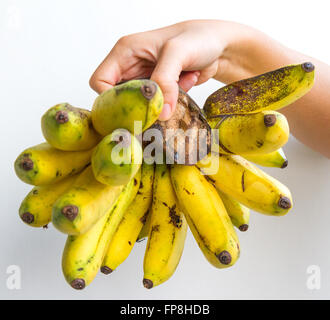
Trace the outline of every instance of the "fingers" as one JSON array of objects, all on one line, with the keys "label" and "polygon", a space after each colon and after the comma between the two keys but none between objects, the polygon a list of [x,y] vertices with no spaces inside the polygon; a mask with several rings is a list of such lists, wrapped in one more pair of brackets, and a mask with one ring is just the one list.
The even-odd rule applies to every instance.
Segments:
[{"label": "fingers", "polygon": [[120,73],[120,68],[118,62],[117,55],[116,51],[112,50],[104,60],[98,67],[90,78],[89,83],[90,87],[94,90],[99,94],[111,88],[119,82],[121,78]]},{"label": "fingers", "polygon": [[125,41],[125,36],[119,40],[102,62],[97,68],[94,72],[89,81],[89,86],[99,94],[113,87],[118,82],[121,80],[121,66],[123,59],[130,58],[128,52],[129,46]]},{"label": "fingers", "polygon": [[151,80],[157,82],[161,89],[163,93],[164,97],[164,104],[163,109],[159,117],[159,119],[164,121],[169,119],[173,113],[176,106],[177,101],[178,97],[178,83],[180,74],[182,70],[182,66],[180,54],[178,47],[175,43],[170,40],[163,47],[159,57],[158,62],[151,76]]},{"label": "fingers", "polygon": [[218,65],[217,61],[214,61],[213,63],[201,70],[196,85],[199,85],[207,81],[216,75],[218,67]]},{"label": "fingers", "polygon": [[183,72],[180,76],[179,81],[179,85],[184,91],[188,92],[197,82],[199,78],[200,74],[200,72],[198,71],[191,71],[187,72]]}]

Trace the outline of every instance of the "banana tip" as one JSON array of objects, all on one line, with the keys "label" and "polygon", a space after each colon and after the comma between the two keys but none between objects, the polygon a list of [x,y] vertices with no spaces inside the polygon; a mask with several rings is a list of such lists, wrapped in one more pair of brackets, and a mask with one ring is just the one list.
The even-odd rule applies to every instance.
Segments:
[{"label": "banana tip", "polygon": [[100,270],[102,273],[107,275],[113,272],[113,270],[107,266],[102,266]]},{"label": "banana tip", "polygon": [[34,219],[34,215],[29,212],[26,212],[22,214],[21,218],[25,223],[29,224],[33,223]]},{"label": "banana tip", "polygon": [[288,197],[282,196],[281,196],[278,202],[279,207],[283,209],[290,209],[292,206],[291,201]]},{"label": "banana tip", "polygon": [[270,127],[275,125],[276,121],[276,116],[273,114],[266,114],[264,117],[264,123],[266,127]]},{"label": "banana tip", "polygon": [[151,289],[153,286],[153,282],[151,280],[144,278],[143,281],[143,286],[148,289]]},{"label": "banana tip", "polygon": [[231,255],[228,251],[224,250],[225,251],[219,252],[221,253],[217,256],[220,262],[221,263],[225,265],[226,265],[230,264],[232,259]]},{"label": "banana tip", "polygon": [[29,171],[33,169],[34,164],[32,160],[28,157],[23,157],[20,162],[20,164],[21,168],[25,171]]},{"label": "banana tip", "polygon": [[78,214],[79,210],[77,206],[73,205],[66,205],[68,206],[64,206],[61,211],[62,213],[68,220],[73,221],[76,217]]},{"label": "banana tip", "polygon": [[247,231],[249,227],[249,225],[247,224],[241,224],[243,225],[239,226],[239,230],[243,232]]},{"label": "banana tip", "polygon": [[63,124],[69,121],[69,118],[67,112],[60,110],[62,111],[58,111],[55,115],[55,119],[58,124]]},{"label": "banana tip", "polygon": [[287,167],[288,165],[288,160],[285,160],[282,165],[281,168],[283,169]]},{"label": "banana tip", "polygon": [[306,62],[301,65],[303,70],[307,73],[309,73],[313,71],[314,71],[315,67],[311,62]]},{"label": "banana tip", "polygon": [[150,81],[147,81],[149,82],[141,86],[141,92],[144,97],[148,100],[151,100],[155,94],[157,90],[156,84]]},{"label": "banana tip", "polygon": [[85,285],[85,280],[80,278],[78,278],[74,279],[71,283],[71,287],[77,290],[81,290],[84,289],[86,284]]}]

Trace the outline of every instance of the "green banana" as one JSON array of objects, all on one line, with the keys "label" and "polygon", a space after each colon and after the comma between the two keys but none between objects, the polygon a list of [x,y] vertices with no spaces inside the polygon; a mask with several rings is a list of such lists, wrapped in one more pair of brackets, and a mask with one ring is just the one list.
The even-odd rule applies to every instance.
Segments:
[{"label": "green banana", "polygon": [[[137,185],[132,180],[128,185],[124,187],[123,191],[119,196],[117,200],[103,217],[91,228],[85,233],[77,236],[73,235],[68,236],[65,246],[62,258],[62,268],[66,281],[75,289],[82,289],[92,282],[96,275],[99,269],[107,249],[109,243],[125,211],[135,196],[138,189],[139,182]],[[135,178],[139,181],[139,175]]]},{"label": "green banana", "polygon": [[109,186],[101,183],[96,180],[93,174],[91,167],[89,165],[77,178],[71,187],[59,197],[53,206],[52,215],[52,221],[54,226],[61,232],[72,235],[76,235],[84,233],[89,229],[110,209],[117,199],[124,186]]},{"label": "green banana", "polygon": [[52,107],[42,116],[41,123],[42,133],[49,144],[58,149],[66,151],[72,151],[87,150],[92,148],[101,140],[101,136],[93,129],[91,117],[91,112],[87,110],[79,108],[76,108],[67,103],[61,103]]},{"label": "green banana", "polygon": [[[131,80],[116,86],[102,93],[95,101],[92,110],[92,119],[94,127],[100,134],[104,136],[110,134],[116,129],[121,128],[126,129],[137,135],[152,125],[157,119],[163,107],[163,95],[158,85],[154,82],[150,80]],[[134,121],[140,121],[142,126],[134,128]]]},{"label": "green banana", "polygon": [[137,138],[124,129],[118,129],[107,136],[98,144],[93,153],[91,162],[94,175],[97,180],[102,183],[113,186],[126,184],[135,176],[141,165],[143,154],[141,145]]},{"label": "green banana", "polygon": [[251,78],[238,81],[221,88],[213,93],[207,98],[203,108],[203,112],[208,120],[226,114],[238,114],[253,113],[264,110],[276,110],[286,106],[292,103],[304,95],[312,88],[314,81],[314,65],[309,62],[301,64],[288,66]]}]

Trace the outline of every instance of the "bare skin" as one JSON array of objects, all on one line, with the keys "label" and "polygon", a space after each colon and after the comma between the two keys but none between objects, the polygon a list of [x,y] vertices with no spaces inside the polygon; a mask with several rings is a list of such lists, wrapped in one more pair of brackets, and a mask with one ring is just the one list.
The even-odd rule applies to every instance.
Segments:
[{"label": "bare skin", "polygon": [[117,42],[108,55],[96,70],[90,80],[90,85],[96,92],[100,93],[110,88],[121,81],[137,78],[150,77],[160,85],[164,95],[164,107],[160,116],[160,120],[166,120],[170,118],[175,108],[178,95],[178,83],[186,92],[193,87],[213,78],[226,84],[263,73],[290,64],[296,64],[309,61],[316,66],[316,79],[314,87],[310,92],[287,108],[280,110],[287,116],[292,134],[303,143],[315,150],[330,158],[330,66],[322,62],[288,48],[261,32],[250,27],[232,22],[213,20],[194,20],[183,22],[163,28],[146,32],[129,35],[122,38]]}]

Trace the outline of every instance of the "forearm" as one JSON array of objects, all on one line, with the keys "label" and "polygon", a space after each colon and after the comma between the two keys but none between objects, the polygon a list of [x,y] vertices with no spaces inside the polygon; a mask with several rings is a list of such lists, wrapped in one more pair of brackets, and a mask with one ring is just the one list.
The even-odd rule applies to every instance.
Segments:
[{"label": "forearm", "polygon": [[299,140],[310,147],[330,158],[330,67],[324,63],[290,49],[286,47],[264,34],[251,28],[237,24],[233,24],[230,28],[232,33],[227,44],[222,56],[220,57],[218,71],[215,78],[224,83],[228,83],[260,74],[291,64],[295,64],[310,61],[315,65],[316,71],[316,77],[314,86],[310,92],[287,108],[284,108],[280,111],[287,116],[292,134]]}]

